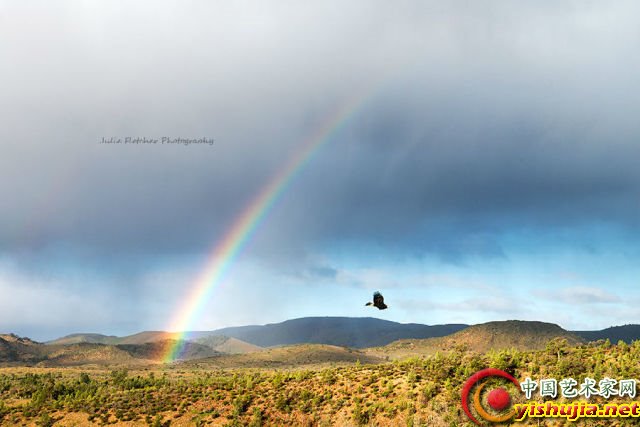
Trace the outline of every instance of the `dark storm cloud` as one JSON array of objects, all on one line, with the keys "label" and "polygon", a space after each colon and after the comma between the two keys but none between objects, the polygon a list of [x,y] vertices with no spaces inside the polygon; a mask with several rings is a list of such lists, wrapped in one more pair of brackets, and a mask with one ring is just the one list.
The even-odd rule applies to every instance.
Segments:
[{"label": "dark storm cloud", "polygon": [[[554,119],[542,106],[521,112],[497,111],[491,106],[465,113],[466,103],[474,99],[468,95],[459,96],[452,87],[448,103],[454,103],[448,114],[439,111],[439,98],[418,108],[389,103],[376,110],[365,110],[354,122],[350,139],[333,141],[299,185],[287,197],[286,207],[279,211],[282,216],[278,232],[285,235],[292,223],[314,238],[330,241],[350,240],[385,245],[399,251],[438,253],[448,258],[457,258],[466,254],[504,256],[499,240],[501,235],[524,230],[552,234],[568,228],[578,230],[604,224],[621,228],[637,238],[640,178],[636,162],[640,155],[640,146],[634,142],[635,131],[625,135],[618,126],[607,125],[625,111],[598,111],[594,119],[578,115],[570,121]],[[560,117],[571,112],[556,111]],[[594,111],[600,108],[594,98]],[[576,240],[574,246],[586,244]]]},{"label": "dark storm cloud", "polygon": [[[440,253],[455,257],[471,254],[504,256],[499,236],[528,227],[551,233],[556,229],[606,222],[638,232],[639,156],[637,112],[640,107],[635,4],[527,3],[516,7],[490,2],[481,6],[457,2],[368,7],[330,3],[273,7],[197,3],[177,10],[162,2],[153,21],[145,8],[137,6],[123,14],[119,2],[95,11],[74,6],[62,11],[42,4],[46,12],[33,17],[35,30],[4,20],[0,45],[7,62],[0,73],[8,88],[0,109],[7,121],[2,130],[3,152],[0,161],[0,251],[26,257],[58,248],[103,258],[203,252],[212,246],[295,150],[352,92],[372,85],[371,94],[293,182],[259,230],[249,249],[265,257],[286,258],[345,241],[357,243],[377,242],[399,251]],[[139,147],[98,145],[101,136],[215,137],[214,146]],[[4,16],[31,17],[25,7],[5,7]],[[332,274],[319,269],[311,274]]]}]

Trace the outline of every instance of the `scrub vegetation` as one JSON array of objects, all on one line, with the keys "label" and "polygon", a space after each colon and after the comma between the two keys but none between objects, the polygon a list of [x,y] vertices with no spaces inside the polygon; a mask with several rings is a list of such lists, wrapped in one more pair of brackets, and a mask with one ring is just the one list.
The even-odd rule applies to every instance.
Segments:
[{"label": "scrub vegetation", "polygon": [[[488,366],[506,370],[517,378],[574,378],[580,382],[585,377],[640,378],[640,342],[611,344],[607,341],[573,345],[562,339],[550,340],[543,350],[527,351],[508,349],[479,353],[462,346],[445,352],[371,364],[359,362],[332,366],[265,368],[219,368],[200,363],[180,363],[167,366],[102,368],[0,368],[0,425],[59,426],[67,425],[196,426],[265,426],[269,425],[330,426],[472,426],[460,406],[460,393],[463,383],[475,372]],[[631,420],[600,420],[580,420],[580,425],[621,425]],[[562,420],[542,420],[531,425],[573,425]]]}]

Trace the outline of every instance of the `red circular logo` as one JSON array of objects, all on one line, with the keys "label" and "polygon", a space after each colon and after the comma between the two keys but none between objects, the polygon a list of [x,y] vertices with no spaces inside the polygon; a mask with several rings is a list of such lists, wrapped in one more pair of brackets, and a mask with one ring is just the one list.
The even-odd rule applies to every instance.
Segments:
[{"label": "red circular logo", "polygon": [[476,373],[469,378],[465,383],[462,390],[462,407],[468,417],[476,424],[482,425],[480,421],[473,415],[469,407],[469,398],[472,388],[476,387],[473,397],[473,406],[476,412],[485,420],[492,422],[504,422],[512,418],[515,414],[514,409],[509,409],[511,402],[511,397],[508,391],[502,387],[495,388],[488,393],[487,398],[487,404],[495,414],[489,413],[483,406],[481,400],[481,394],[483,390],[487,385],[487,381],[482,381],[491,377],[500,377],[508,380],[520,389],[520,383],[511,375],[501,370],[493,368],[487,368]]}]

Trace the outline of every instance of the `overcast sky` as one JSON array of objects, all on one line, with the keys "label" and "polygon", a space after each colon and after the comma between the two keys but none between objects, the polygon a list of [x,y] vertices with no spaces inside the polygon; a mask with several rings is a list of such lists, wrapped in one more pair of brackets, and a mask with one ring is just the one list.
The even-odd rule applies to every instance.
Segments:
[{"label": "overcast sky", "polygon": [[[4,2],[0,4],[0,330],[44,340],[74,332],[117,334],[166,329],[211,252],[252,200],[331,116],[354,99],[358,101],[274,205],[193,324],[195,329],[273,322],[304,316],[374,316],[396,321],[432,324],[517,319],[550,321],[569,329],[595,329],[640,321],[640,120],[640,35],[638,2],[540,1],[503,2],[433,1],[266,1]],[[100,144],[101,138],[214,138],[214,144],[153,145]],[[382,291],[390,308],[382,313],[364,308],[374,290]]]}]

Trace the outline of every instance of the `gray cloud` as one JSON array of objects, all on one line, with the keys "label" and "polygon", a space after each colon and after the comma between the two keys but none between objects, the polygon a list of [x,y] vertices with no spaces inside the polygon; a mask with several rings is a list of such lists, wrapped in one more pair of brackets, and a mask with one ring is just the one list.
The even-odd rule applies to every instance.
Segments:
[{"label": "gray cloud", "polygon": [[[291,152],[314,133],[319,124],[353,93],[372,86],[371,94],[295,180],[260,228],[248,250],[270,260],[291,259],[338,243],[378,244],[403,253],[436,254],[453,259],[469,255],[505,257],[500,237],[513,230],[530,229],[552,234],[558,229],[608,223],[638,235],[638,124],[634,112],[639,109],[636,3],[609,4],[562,2],[475,5],[453,1],[398,5],[330,2],[265,4],[195,3],[183,8],[169,2],[159,3],[151,20],[147,6],[112,2],[94,10],[69,3],[63,9],[40,2],[43,12],[34,16],[29,5],[4,5],[0,47],[4,53],[0,75],[7,88],[0,105],[6,123],[2,128],[3,154],[0,159],[0,251],[23,258],[60,252],[126,259],[133,255],[202,253],[219,239],[266,182],[283,166]],[[98,145],[101,136],[213,136],[214,146],[135,147]]]}]

